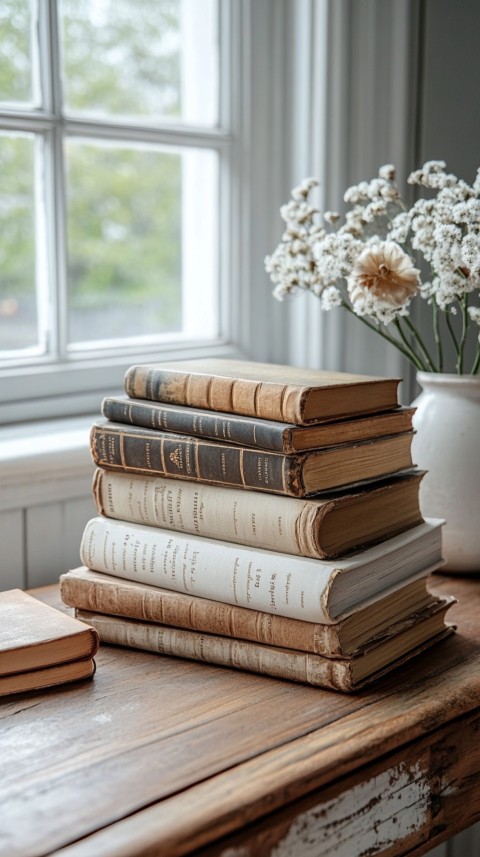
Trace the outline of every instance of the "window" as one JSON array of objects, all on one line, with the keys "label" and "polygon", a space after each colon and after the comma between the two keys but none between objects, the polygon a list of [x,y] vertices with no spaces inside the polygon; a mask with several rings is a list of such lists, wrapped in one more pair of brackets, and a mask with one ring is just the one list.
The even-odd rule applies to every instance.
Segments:
[{"label": "window", "polygon": [[222,347],[230,335],[222,284],[230,283],[233,145],[231,133],[233,4],[216,0],[29,0],[3,0],[0,9],[0,385],[3,421],[97,409],[101,392],[120,385],[124,369],[131,363]]}]

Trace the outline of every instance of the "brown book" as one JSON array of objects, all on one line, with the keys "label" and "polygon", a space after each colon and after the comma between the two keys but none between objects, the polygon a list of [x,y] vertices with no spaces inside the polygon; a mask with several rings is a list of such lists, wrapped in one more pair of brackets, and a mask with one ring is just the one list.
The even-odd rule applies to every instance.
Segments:
[{"label": "brown book", "polygon": [[282,616],[323,624],[333,624],[390,588],[417,575],[422,576],[443,564],[441,552],[441,520],[429,520],[400,534],[348,557],[327,561],[269,551],[106,518],[98,516],[87,522],[80,547],[81,563],[91,569],[134,581]]},{"label": "brown book", "polygon": [[320,654],[326,657],[348,657],[358,653],[374,640],[387,637],[397,632],[399,623],[404,622],[406,626],[416,621],[416,615],[435,603],[435,599],[427,590],[426,576],[415,577],[382,593],[368,604],[332,625],[309,622],[271,614],[126,580],[81,567],[62,575],[60,579],[61,596],[65,604],[74,608],[224,636],[229,636],[275,646]]},{"label": "brown book", "polygon": [[78,660],[92,659],[98,648],[98,636],[90,627],[18,589],[0,592],[0,676],[4,677],[14,674],[19,674]]},{"label": "brown book", "polygon": [[91,678],[95,671],[95,661],[91,658],[85,658],[27,671],[0,676],[0,696],[4,696],[34,690],[40,690],[55,686]]},{"label": "brown book", "polygon": [[348,692],[356,690],[385,674],[450,633],[454,628],[445,625],[445,612],[456,600],[445,598],[428,607],[407,627],[400,623],[396,633],[365,648],[358,656],[347,659],[332,659],[313,654],[226,637],[218,636],[86,611],[77,611],[77,615],[96,628],[102,642],[251,671],[275,677]]},{"label": "brown book", "polygon": [[414,408],[400,407],[394,410],[337,421],[301,426],[275,421],[164,403],[156,403],[141,399],[134,399],[124,396],[109,396],[102,401],[102,414],[111,421],[148,428],[171,433],[176,433],[251,447],[288,453],[359,441],[411,431]]},{"label": "brown book", "polygon": [[90,437],[92,458],[97,466],[129,472],[158,475],[208,483],[242,487],[262,491],[301,497],[335,488],[381,477],[412,467],[411,444],[413,433],[409,432],[351,444],[345,444],[302,453],[287,454],[263,451],[176,434],[163,433],[145,428],[107,422],[93,424]]},{"label": "brown book", "polygon": [[255,417],[300,425],[307,423],[384,410],[396,407],[399,379],[364,376],[346,373],[304,369],[289,366],[213,358],[201,359],[167,362],[159,364],[131,366],[125,377],[125,391],[131,397]]},{"label": "brown book", "polygon": [[313,499],[302,499],[168,478],[133,474],[97,469],[94,476],[93,491],[98,513],[107,517],[246,545],[274,551],[323,559],[336,557],[382,540],[420,523],[422,519],[419,504],[419,486],[423,473],[418,471],[396,476],[359,488],[342,490]]}]

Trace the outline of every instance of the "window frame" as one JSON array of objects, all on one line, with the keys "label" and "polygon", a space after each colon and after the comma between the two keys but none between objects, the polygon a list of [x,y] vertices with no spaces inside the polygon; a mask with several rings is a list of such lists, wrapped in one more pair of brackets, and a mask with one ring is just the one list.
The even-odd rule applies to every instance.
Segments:
[{"label": "window frame", "polygon": [[46,213],[53,227],[46,245],[50,268],[54,273],[59,314],[65,314],[66,296],[66,218],[63,141],[66,136],[133,142],[157,143],[172,146],[191,146],[217,151],[219,160],[219,252],[217,261],[219,276],[219,336],[209,341],[188,339],[181,335],[165,336],[161,342],[128,345],[121,350],[105,348],[67,354],[61,324],[50,324],[54,339],[53,346],[63,356],[27,357],[0,366],[0,423],[96,412],[103,394],[121,390],[125,370],[133,363],[212,355],[238,356],[245,352],[245,331],[249,328],[242,319],[240,291],[246,270],[242,223],[245,208],[244,175],[249,163],[245,156],[245,79],[244,34],[250,23],[250,0],[222,0],[218,4],[219,36],[219,127],[207,128],[167,125],[156,126],[142,121],[133,123],[62,117],[57,6],[55,0],[38,3],[39,74],[43,93],[43,108],[29,110],[5,109],[0,110],[0,129],[30,131],[43,136],[45,152]]}]

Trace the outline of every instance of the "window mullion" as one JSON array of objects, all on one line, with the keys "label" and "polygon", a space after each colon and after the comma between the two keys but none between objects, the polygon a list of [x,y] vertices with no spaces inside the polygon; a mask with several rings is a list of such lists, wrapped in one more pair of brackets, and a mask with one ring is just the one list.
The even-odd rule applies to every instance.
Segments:
[{"label": "window mullion", "polygon": [[48,224],[48,257],[50,289],[50,331],[49,352],[58,360],[66,359],[67,343],[67,261],[65,180],[63,140],[61,65],[57,0],[48,0],[40,4],[43,23],[40,31],[42,64],[43,68],[42,81],[45,107],[52,116],[51,130],[46,134],[44,167],[46,220]]}]

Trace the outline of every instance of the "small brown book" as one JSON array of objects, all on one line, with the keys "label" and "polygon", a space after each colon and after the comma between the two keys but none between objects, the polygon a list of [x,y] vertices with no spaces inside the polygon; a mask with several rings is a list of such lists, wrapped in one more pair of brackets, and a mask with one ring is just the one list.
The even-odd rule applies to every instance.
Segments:
[{"label": "small brown book", "polygon": [[397,390],[400,379],[368,376],[238,360],[211,358],[167,362],[159,364],[131,366],[125,377],[125,391],[131,397],[218,411],[301,425],[311,422],[343,418],[347,416],[375,412],[397,407]]},{"label": "small brown book", "polygon": [[18,589],[0,592],[0,695],[49,686],[92,676],[95,668],[93,658],[98,648],[99,640],[96,631],[82,622],[46,604]]}]

